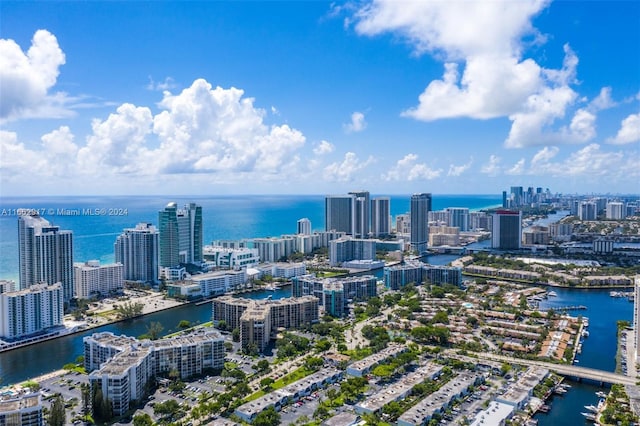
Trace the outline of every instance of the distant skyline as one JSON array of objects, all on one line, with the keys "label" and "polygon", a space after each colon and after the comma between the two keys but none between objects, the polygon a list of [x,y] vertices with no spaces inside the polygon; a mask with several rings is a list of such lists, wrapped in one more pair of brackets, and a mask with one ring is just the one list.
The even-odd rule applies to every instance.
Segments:
[{"label": "distant skyline", "polygon": [[386,0],[353,2],[44,2],[0,1],[0,196],[39,195],[70,195],[339,194],[363,188],[375,194],[497,194],[511,186],[542,187],[558,193],[640,194],[640,1],[488,1],[411,2]]}]

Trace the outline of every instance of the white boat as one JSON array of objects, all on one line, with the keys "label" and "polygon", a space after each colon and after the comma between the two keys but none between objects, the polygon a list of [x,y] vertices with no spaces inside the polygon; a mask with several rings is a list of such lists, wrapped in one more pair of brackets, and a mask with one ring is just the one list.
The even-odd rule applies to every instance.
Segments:
[{"label": "white boat", "polygon": [[264,289],[268,291],[277,291],[278,289],[278,287],[271,285],[266,285]]},{"label": "white boat", "polygon": [[547,294],[547,296],[552,297],[557,297],[557,293],[554,291],[549,291]]},{"label": "white boat", "polygon": [[596,396],[600,397],[601,398],[606,398],[607,396],[607,394],[605,392],[599,391],[597,393],[596,391]]},{"label": "white boat", "polygon": [[589,332],[587,330],[583,330],[582,332],[582,336],[586,338],[587,337],[589,337]]},{"label": "white boat", "polygon": [[598,407],[597,407],[593,405],[587,405],[589,406],[585,406],[583,407],[592,412],[598,412]]},{"label": "white boat", "polygon": [[581,414],[587,419],[594,422],[596,421],[596,416],[594,413],[582,412]]}]

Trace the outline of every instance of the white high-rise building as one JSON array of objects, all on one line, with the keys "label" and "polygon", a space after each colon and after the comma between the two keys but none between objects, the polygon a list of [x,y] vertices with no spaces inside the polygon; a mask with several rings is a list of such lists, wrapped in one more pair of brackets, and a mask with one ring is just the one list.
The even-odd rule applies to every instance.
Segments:
[{"label": "white high-rise building", "polygon": [[53,226],[45,219],[35,213],[18,216],[19,250],[19,281],[21,289],[26,289],[34,284],[45,283],[51,285],[59,282],[62,286],[64,301],[67,302],[74,297],[73,278],[73,235],[71,231],[65,230],[60,230],[58,226]]},{"label": "white high-rise building", "polygon": [[124,268],[122,264],[118,263],[103,265],[97,260],[92,260],[85,263],[74,263],[74,276],[76,297],[80,299],[84,299],[102,295],[107,295],[111,293],[121,291],[124,286]]},{"label": "white high-rise building", "polygon": [[465,232],[469,230],[469,208],[455,208],[451,207],[446,209],[449,214],[448,222],[448,226],[453,227],[458,227],[461,232]]},{"label": "white high-rise building", "polygon": [[6,339],[18,339],[39,333],[50,328],[63,325],[63,313],[64,309],[63,290],[61,283],[50,285],[44,283],[32,285],[22,290],[0,294],[0,335]]},{"label": "white high-rise building", "polygon": [[159,264],[158,266],[159,250],[159,235],[157,229],[152,224],[146,223],[138,223],[135,228],[125,229],[122,234],[118,236],[114,245],[116,263],[122,264],[124,268],[124,280],[153,284],[158,283]]},{"label": "white high-rise building", "polygon": [[391,233],[390,197],[376,197],[371,202],[371,213],[372,233],[374,237],[385,236]]},{"label": "white high-rise building", "polygon": [[587,201],[583,202],[580,202],[578,208],[578,216],[580,220],[585,221],[591,221],[596,220],[598,211],[598,207],[596,202],[592,201]]},{"label": "white high-rise building", "polygon": [[606,219],[619,220],[623,220],[626,216],[626,207],[624,203],[620,202],[609,202],[606,206]]},{"label": "white high-rise building", "polygon": [[297,221],[297,234],[300,235],[311,235],[311,221],[307,218],[303,218]]}]

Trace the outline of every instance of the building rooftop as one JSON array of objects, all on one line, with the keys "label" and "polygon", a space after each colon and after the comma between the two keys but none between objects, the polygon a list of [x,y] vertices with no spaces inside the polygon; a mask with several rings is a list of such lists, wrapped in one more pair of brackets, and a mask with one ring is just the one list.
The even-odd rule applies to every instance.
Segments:
[{"label": "building rooftop", "polygon": [[395,400],[402,398],[409,393],[414,386],[428,379],[432,379],[441,373],[443,366],[430,363],[425,366],[418,369],[414,372],[407,375],[391,385],[384,388],[357,406],[368,412],[376,412],[387,404]]}]

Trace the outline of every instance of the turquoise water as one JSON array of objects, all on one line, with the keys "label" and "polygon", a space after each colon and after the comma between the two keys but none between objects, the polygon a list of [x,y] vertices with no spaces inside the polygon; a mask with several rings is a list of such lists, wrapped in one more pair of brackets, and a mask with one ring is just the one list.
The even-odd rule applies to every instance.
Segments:
[{"label": "turquoise water", "polygon": [[[209,244],[216,239],[237,239],[276,236],[295,233],[297,220],[307,216],[311,221],[313,230],[324,230],[324,195],[279,196],[239,196],[181,197],[149,196],[79,197],[0,197],[0,279],[18,279],[17,217],[14,210],[21,208],[29,208],[44,212],[44,217],[55,225],[74,231],[74,261],[79,262],[96,259],[104,263],[114,262],[113,245],[116,238],[125,228],[133,227],[140,222],[157,223],[158,213],[168,202],[175,201],[180,205],[193,201],[203,206],[203,225],[204,243]],[[434,195],[432,208],[436,210],[452,207],[466,207],[475,210],[501,204],[501,197],[490,195]],[[54,214],[60,209],[104,209],[126,214],[119,215],[67,216]],[[391,196],[391,213],[393,217],[409,210],[409,196]]]}]

